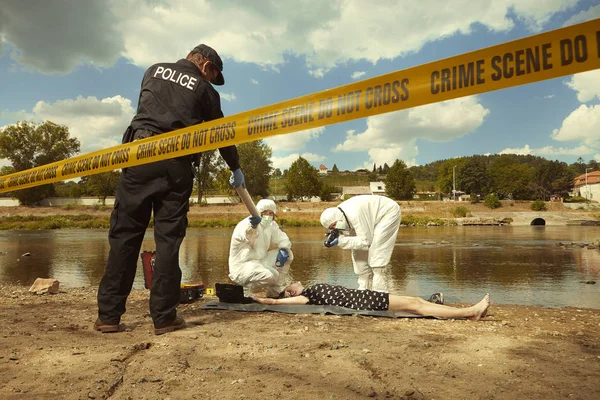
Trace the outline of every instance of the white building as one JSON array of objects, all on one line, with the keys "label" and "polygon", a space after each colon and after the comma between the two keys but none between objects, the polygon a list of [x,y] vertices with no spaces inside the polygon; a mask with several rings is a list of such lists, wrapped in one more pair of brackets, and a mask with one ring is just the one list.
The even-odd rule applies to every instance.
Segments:
[{"label": "white building", "polygon": [[386,193],[386,187],[384,182],[378,181],[380,182],[370,182],[370,188],[371,194],[378,195],[385,195]]},{"label": "white building", "polygon": [[600,171],[588,171],[588,173],[580,175],[575,178],[573,191],[571,194],[575,196],[580,196],[592,201],[600,201]]}]

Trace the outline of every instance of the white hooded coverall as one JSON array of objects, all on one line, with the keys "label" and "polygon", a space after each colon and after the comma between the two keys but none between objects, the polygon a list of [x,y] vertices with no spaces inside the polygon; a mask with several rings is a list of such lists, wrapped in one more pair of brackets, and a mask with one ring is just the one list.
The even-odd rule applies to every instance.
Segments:
[{"label": "white hooded coverall", "polygon": [[387,269],[394,247],[401,219],[401,208],[395,201],[383,196],[371,195],[359,195],[351,198],[343,202],[337,207],[326,209],[321,216],[321,223],[326,228],[336,221],[346,218],[349,225],[347,230],[340,231],[338,246],[343,249],[351,249],[354,271],[358,276],[358,289],[362,290],[367,289],[388,292]]},{"label": "white hooded coverall", "polygon": [[[267,297],[276,297],[284,288],[288,276],[290,265],[293,260],[292,246],[287,234],[283,232],[275,221],[265,225],[264,219],[256,228],[252,228],[248,217],[238,223],[232,235],[229,256],[229,278],[237,284],[244,286],[245,295],[249,295],[255,291],[265,289]],[[264,199],[257,202],[257,210],[261,213],[267,209],[275,212],[275,204],[272,200]],[[288,249],[288,261],[280,268],[275,265],[279,249]]]}]

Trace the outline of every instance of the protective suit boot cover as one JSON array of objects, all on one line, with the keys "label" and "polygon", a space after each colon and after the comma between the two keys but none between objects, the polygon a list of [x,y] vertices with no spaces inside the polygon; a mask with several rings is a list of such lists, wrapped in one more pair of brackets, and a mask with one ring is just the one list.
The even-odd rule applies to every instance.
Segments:
[{"label": "protective suit boot cover", "polygon": [[360,290],[371,289],[372,285],[372,278],[373,276],[371,272],[366,272],[368,273],[359,274],[358,277],[358,290]]},{"label": "protective suit boot cover", "polygon": [[386,275],[386,267],[373,267],[373,271],[372,290],[382,292],[388,292],[388,283]]}]

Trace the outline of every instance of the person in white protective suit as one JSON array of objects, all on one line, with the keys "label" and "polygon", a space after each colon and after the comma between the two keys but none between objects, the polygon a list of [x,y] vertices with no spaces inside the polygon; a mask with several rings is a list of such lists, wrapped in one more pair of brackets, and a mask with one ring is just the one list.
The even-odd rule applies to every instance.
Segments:
[{"label": "person in white protective suit", "polygon": [[261,199],[256,206],[257,210],[261,214],[261,218],[248,217],[238,223],[233,233],[231,240],[229,258],[229,278],[238,285],[244,286],[244,294],[249,297],[253,292],[265,289],[267,297],[277,297],[286,285],[289,278],[289,269],[294,256],[291,250],[292,244],[286,233],[282,231],[274,220],[276,213],[276,206],[274,201],[267,199]]},{"label": "person in white protective suit", "polygon": [[343,202],[337,207],[328,208],[321,213],[320,221],[323,226],[329,230],[324,245],[329,248],[337,245],[343,249],[351,249],[354,271],[358,276],[358,289],[362,290],[367,289],[384,292],[388,292],[387,269],[394,247],[401,219],[401,208],[395,201],[383,196],[371,195],[359,195],[351,198]]}]

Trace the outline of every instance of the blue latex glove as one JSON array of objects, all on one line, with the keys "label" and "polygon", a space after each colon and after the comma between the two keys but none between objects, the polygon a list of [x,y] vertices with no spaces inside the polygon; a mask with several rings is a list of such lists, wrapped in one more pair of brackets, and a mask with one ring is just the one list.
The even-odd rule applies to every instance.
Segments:
[{"label": "blue latex glove", "polygon": [[260,223],[262,219],[260,216],[251,216],[250,215],[249,220],[253,228],[256,228]]},{"label": "blue latex glove", "polygon": [[287,249],[279,249],[279,251],[276,258],[276,264],[275,262],[276,267],[283,267],[284,265],[287,261],[289,257]]},{"label": "blue latex glove", "polygon": [[229,182],[234,188],[239,188],[237,187],[241,186],[246,189],[244,176],[240,168],[239,168],[232,172]]},{"label": "blue latex glove", "polygon": [[324,243],[325,247],[330,248],[337,245],[338,243],[338,239],[337,237],[331,241],[326,240]]},{"label": "blue latex glove", "polygon": [[325,235],[326,238],[324,242],[324,246],[329,248],[334,246],[338,244],[339,230],[335,229],[330,229]]}]

